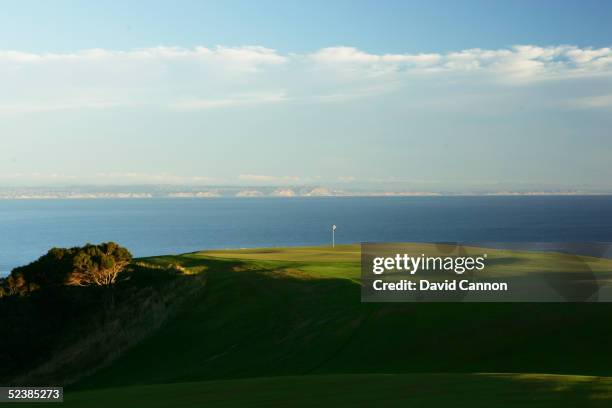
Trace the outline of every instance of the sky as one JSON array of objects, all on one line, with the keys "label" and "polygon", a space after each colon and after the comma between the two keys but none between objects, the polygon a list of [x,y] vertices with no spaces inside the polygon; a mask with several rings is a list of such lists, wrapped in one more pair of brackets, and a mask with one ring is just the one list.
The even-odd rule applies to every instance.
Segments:
[{"label": "sky", "polygon": [[0,23],[0,187],[92,184],[313,185],[379,186],[420,191],[492,189],[612,191],[612,1],[321,1],[145,1],[116,2],[36,1],[3,2]]}]

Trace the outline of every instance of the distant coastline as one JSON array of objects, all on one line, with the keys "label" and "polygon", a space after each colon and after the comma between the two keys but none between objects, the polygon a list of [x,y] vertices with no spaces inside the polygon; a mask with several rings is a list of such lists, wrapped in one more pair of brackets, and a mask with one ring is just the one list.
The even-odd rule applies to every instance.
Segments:
[{"label": "distant coastline", "polygon": [[358,190],[329,188],[320,186],[276,187],[184,187],[179,186],[127,187],[110,187],[97,188],[93,186],[87,187],[53,188],[0,188],[0,200],[72,200],[117,199],[190,198],[208,199],[213,198],[267,198],[328,197],[434,197],[491,196],[611,196],[612,191],[554,190],[537,190],[471,191],[465,192],[443,191],[385,190]]}]

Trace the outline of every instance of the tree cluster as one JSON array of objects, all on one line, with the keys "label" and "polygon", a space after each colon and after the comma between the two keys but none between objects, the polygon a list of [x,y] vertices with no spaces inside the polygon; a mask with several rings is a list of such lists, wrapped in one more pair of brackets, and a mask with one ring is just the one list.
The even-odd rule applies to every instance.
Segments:
[{"label": "tree cluster", "polygon": [[82,247],[64,248],[53,248],[37,260],[25,266],[15,268],[8,277],[0,281],[0,296],[23,294],[43,288],[51,288],[61,286],[104,286],[109,287],[115,283],[119,275],[132,260],[132,255],[127,249],[113,242],[108,242],[97,245],[88,244]]}]

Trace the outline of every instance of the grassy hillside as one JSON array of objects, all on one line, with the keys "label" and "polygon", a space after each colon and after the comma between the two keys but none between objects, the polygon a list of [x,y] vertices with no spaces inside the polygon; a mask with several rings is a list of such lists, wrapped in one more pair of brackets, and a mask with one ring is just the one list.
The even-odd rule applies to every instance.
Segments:
[{"label": "grassy hillside", "polygon": [[[267,407],[312,407],[327,406],[337,408],[348,407],[458,407],[536,407],[540,408],[575,407],[609,407],[612,402],[612,378],[531,374],[368,374],[364,375],[340,375],[296,376],[138,386],[78,392],[68,394],[63,405],[67,408],[88,407],[92,408],[123,407],[141,407],[154,408],[177,407],[189,408],[204,407],[218,408]],[[46,404],[31,405],[38,408]]]},{"label": "grassy hillside", "polygon": [[[504,396],[503,401],[532,406],[575,406],[576,399],[591,402],[611,397],[611,379],[578,376],[612,376],[612,353],[607,350],[612,339],[611,304],[476,304],[472,303],[360,304],[359,267],[359,247],[346,245],[335,248],[298,248],[216,251],[143,259],[143,263],[154,266],[178,265],[188,279],[177,289],[190,294],[182,307],[153,332],[104,367],[70,387],[66,406],[107,406],[147,398],[147,407],[166,406],[172,400],[175,406],[242,406],[252,398],[262,405],[281,406],[303,400],[303,407],[321,398],[334,406],[359,401],[378,401],[377,406],[397,406],[409,400],[418,405],[427,400],[427,406],[446,406],[452,402],[485,401],[492,396]],[[517,253],[489,250],[490,257],[515,258],[505,272],[520,271],[537,261],[545,265],[549,254]],[[535,375],[468,375],[479,372],[531,373]],[[596,267],[602,272],[612,270],[607,260]],[[568,374],[572,376],[550,376],[537,373]]]}]

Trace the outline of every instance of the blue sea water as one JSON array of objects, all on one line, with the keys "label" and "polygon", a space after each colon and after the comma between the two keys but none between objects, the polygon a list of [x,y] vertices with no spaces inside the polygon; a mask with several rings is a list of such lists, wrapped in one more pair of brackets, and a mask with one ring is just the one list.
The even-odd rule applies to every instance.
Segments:
[{"label": "blue sea water", "polygon": [[71,246],[113,240],[129,248],[136,256],[181,253],[211,248],[259,247],[328,244],[331,240],[331,224],[337,224],[336,239],[337,243],[412,241],[439,242],[444,241],[479,242],[612,242],[612,196],[492,196],[488,197],[387,197],[365,198],[351,197],[315,198],[263,198],[64,200],[0,200],[0,274],[5,274],[16,266],[33,261],[53,246]]}]

